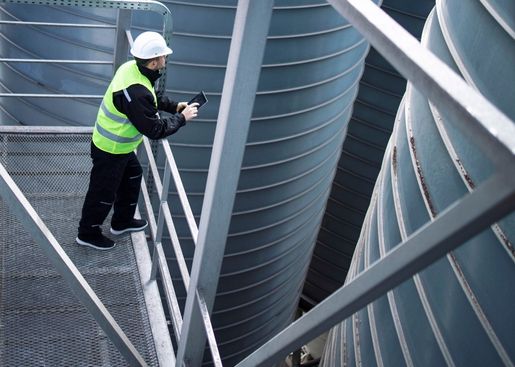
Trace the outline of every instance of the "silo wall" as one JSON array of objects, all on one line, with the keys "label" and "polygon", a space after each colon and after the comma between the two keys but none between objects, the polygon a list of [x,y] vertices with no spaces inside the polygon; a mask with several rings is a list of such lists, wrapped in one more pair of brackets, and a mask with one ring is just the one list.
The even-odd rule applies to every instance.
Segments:
[{"label": "silo wall", "polygon": [[[326,203],[368,49],[367,41],[322,0],[276,0],[239,183],[213,315],[213,322],[224,365],[233,365],[291,322],[296,308]],[[200,214],[237,1],[165,1],[174,18],[173,54],[169,59],[165,91],[178,100],[188,100],[202,88],[210,99],[198,118],[169,139],[197,221]],[[85,93],[103,94],[112,73],[107,66],[86,67],[82,65],[19,65],[4,65],[1,71],[2,79],[13,91]],[[60,58],[111,59],[114,39],[104,34],[89,40],[80,30],[70,32],[30,27],[26,34],[8,30],[5,24],[2,43],[9,51],[8,58],[31,52],[34,57]],[[43,99],[9,100],[0,102],[9,113],[9,123],[93,125],[98,101],[74,99],[63,104]],[[20,18],[84,23],[89,22],[115,23],[115,13],[110,10],[65,9],[50,7],[36,7],[28,13],[22,5],[3,5],[3,9]],[[175,191],[171,189],[169,198],[185,255],[190,265],[194,249]],[[133,35],[148,29],[158,29],[157,17],[133,12]],[[165,245],[180,301],[185,297],[169,241]],[[162,173],[164,161],[159,153],[158,159]],[[206,365],[210,361],[206,352]]]},{"label": "silo wall", "polygon": [[[515,278],[514,253],[515,217],[512,213],[374,302],[331,330],[321,366],[512,366],[515,359],[515,318],[511,309],[515,299],[515,288],[510,280]],[[468,136],[457,128],[445,109],[430,102],[409,83],[397,115],[393,131],[351,265],[347,283],[419,228],[483,182],[492,172],[493,164]],[[514,33],[504,20],[513,16],[512,2],[437,0],[435,9],[428,18],[421,42],[514,121],[515,71],[515,52]]]},{"label": "silo wall", "polygon": [[[370,200],[374,186],[380,170],[383,156],[394,124],[396,111],[406,87],[406,80],[372,47],[365,61],[365,69],[360,82],[358,95],[353,105],[353,110],[330,194],[304,287],[302,292],[301,307],[307,311],[327,297],[344,283]],[[382,9],[419,40],[425,20],[434,5],[434,0],[415,1],[393,0],[384,0],[381,5]]]}]

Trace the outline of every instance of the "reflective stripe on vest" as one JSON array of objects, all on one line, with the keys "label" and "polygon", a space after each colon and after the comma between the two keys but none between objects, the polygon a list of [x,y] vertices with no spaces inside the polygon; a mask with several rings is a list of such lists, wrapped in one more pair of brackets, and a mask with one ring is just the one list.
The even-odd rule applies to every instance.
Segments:
[{"label": "reflective stripe on vest", "polygon": [[118,143],[128,143],[135,142],[139,141],[142,137],[141,133],[134,137],[130,138],[119,136],[116,135],[103,128],[101,125],[97,124],[95,128],[99,130],[98,131],[102,136],[111,140]]},{"label": "reflective stripe on vest", "polygon": [[130,121],[126,118],[120,117],[115,115],[108,111],[108,110],[103,101],[102,102],[100,107],[106,116],[115,121],[123,124],[126,123],[130,123]]},{"label": "reflective stripe on vest", "polygon": [[126,90],[129,86],[137,84],[141,85],[147,88],[154,98],[154,103],[157,108],[157,98],[153,87],[148,78],[141,74],[137,66],[135,61],[129,61],[120,66],[112,80],[104,96],[97,115],[97,119],[93,133],[93,143],[101,150],[114,154],[125,154],[134,151],[141,142],[143,137],[126,116],[117,110],[113,103],[113,93],[123,90],[126,97],[128,96]]}]

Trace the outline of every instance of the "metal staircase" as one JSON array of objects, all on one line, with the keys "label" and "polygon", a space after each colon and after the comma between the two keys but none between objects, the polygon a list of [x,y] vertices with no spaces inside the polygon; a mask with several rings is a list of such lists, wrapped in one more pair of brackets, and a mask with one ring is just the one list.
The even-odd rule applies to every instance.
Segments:
[{"label": "metal staircase", "polygon": [[[1,178],[0,221],[0,341],[0,364],[4,366],[55,365],[82,366],[124,366],[128,364],[157,366],[170,359],[171,343],[162,337],[168,335],[165,318],[156,283],[150,281],[150,256],[143,233],[118,238],[115,250],[104,252],[87,250],[75,244],[76,228],[87,187],[90,165],[89,150],[91,129],[79,128],[60,128],[2,127],[0,131],[0,174]],[[119,347],[124,355],[118,352]]]}]

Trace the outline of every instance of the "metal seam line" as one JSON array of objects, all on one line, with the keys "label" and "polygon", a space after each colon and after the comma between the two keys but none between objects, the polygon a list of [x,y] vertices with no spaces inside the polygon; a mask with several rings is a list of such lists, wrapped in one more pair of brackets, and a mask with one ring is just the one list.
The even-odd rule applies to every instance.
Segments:
[{"label": "metal seam line", "polygon": [[[399,317],[393,290],[387,292],[388,302],[399,344],[407,366],[412,367],[413,363],[411,355]],[[382,259],[385,255],[386,251],[384,239],[384,223],[383,219],[384,213],[382,194],[386,193],[386,188],[387,182],[384,173],[387,171],[383,171],[383,173],[378,180],[380,179],[381,192],[381,196],[378,201],[377,223],[378,239],[380,256]],[[390,166],[382,166],[387,168],[385,169],[390,169]],[[390,176],[392,176],[392,172],[390,170]]]},{"label": "metal seam line", "polygon": [[195,300],[197,290],[201,292],[205,299],[207,310],[211,311],[214,301],[223,257],[242,160],[260,73],[273,6],[273,0],[254,1],[250,0],[240,0],[237,7],[228,61],[207,181],[199,228],[198,241],[192,267],[190,283],[184,314],[184,321],[177,356],[177,363],[180,367],[184,365],[197,366],[201,364],[206,337],[200,317],[198,304]]},{"label": "metal seam line", "polygon": [[[428,101],[434,120],[440,136],[462,180],[466,186],[468,191],[473,192],[475,185],[473,177],[471,177],[467,170],[461,162],[442,122],[443,120],[436,107],[429,101]],[[506,238],[508,237],[496,222],[492,227],[492,228],[502,245],[512,260],[515,261],[515,252],[513,249],[513,244],[503,241],[502,236]]]},{"label": "metal seam line", "polygon": [[[385,367],[382,359],[382,354],[380,348],[379,338],[377,334],[377,330],[374,313],[373,307],[373,303],[370,303],[366,308],[367,313],[369,321],[371,337],[372,341],[372,345],[376,362],[378,367]],[[370,222],[374,217],[373,212],[377,210],[377,194],[373,196],[371,202],[371,206],[372,210],[369,210],[370,214]],[[369,243],[367,247],[369,257],[365,258],[367,271],[370,266],[371,248]],[[367,221],[369,228],[367,232],[371,231],[371,226],[372,224]],[[389,149],[386,150],[389,152]]]},{"label": "metal seam line", "polygon": [[[430,304],[427,297],[425,289],[419,274],[414,274],[413,279],[414,283],[425,313],[440,350],[446,362],[449,367],[456,366],[449,351],[437,322]],[[407,231],[404,224],[403,216],[400,204],[400,196],[397,183],[397,176],[392,174],[392,189],[395,213],[400,234],[403,242],[408,238]],[[396,139],[391,141],[396,145],[398,125],[400,124],[400,120],[397,120],[394,132],[392,135]],[[404,98],[398,111],[405,111],[404,104]],[[391,162],[393,166],[393,158]]]},{"label": "metal seam line", "polygon": [[[510,361],[509,356],[490,323],[480,304],[476,301],[477,297],[467,281],[453,252],[449,252],[446,257],[451,268],[466,298],[492,344],[502,360],[504,364],[509,365]],[[429,216],[433,221],[436,217],[436,209],[430,205],[432,201],[430,192],[424,193],[420,176],[425,177],[422,166],[417,168],[416,162],[417,158],[413,150],[409,147],[409,151],[413,170],[415,171],[420,170],[420,175],[415,173],[416,178],[423,202]],[[407,138],[410,139],[410,131],[413,131],[411,121],[412,119],[409,111],[406,111],[405,126],[407,133]],[[408,84],[407,92],[408,94],[408,103],[405,105],[408,106],[411,98],[412,87]],[[403,227],[404,235],[403,242],[407,236],[407,231]]]}]

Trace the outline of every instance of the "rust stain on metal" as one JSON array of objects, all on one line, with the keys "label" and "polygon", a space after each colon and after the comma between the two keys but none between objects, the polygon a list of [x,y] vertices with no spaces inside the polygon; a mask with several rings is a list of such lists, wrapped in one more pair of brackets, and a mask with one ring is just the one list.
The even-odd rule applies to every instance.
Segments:
[{"label": "rust stain on metal", "polygon": [[361,322],[360,321],[358,313],[355,313],[353,319],[354,317],[354,331],[355,349],[356,355],[355,353],[356,359],[356,366],[361,367],[362,366],[361,359],[360,338],[360,336],[359,327]]},{"label": "rust stain on metal", "polygon": [[459,168],[460,172],[462,176],[465,180],[466,181],[469,188],[473,189],[475,188],[475,184],[465,168],[459,158],[456,158],[455,160]]},{"label": "rust stain on metal", "polygon": [[515,257],[515,248],[499,225],[497,224],[493,224],[491,229],[495,232],[502,243],[506,248],[508,252],[513,256],[511,257]]},{"label": "rust stain on metal", "polygon": [[410,136],[409,140],[411,149],[413,153],[415,160],[417,174],[419,178],[420,183],[422,187],[423,194],[429,207],[432,217],[436,217],[437,213],[436,209],[435,209],[425,180],[420,163],[417,157],[417,154],[414,135],[413,137],[410,130]]},{"label": "rust stain on metal", "polygon": [[394,145],[392,155],[392,160],[393,172],[394,176],[397,176],[397,163],[398,165],[397,158],[397,149],[396,145]]},{"label": "rust stain on metal", "polygon": [[453,252],[450,252],[448,255],[451,261],[452,266],[457,273],[459,280],[463,288],[467,294],[469,299],[472,303],[472,305],[478,312],[475,313],[484,320],[487,320],[476,297],[472,289],[467,281],[465,276]]}]

